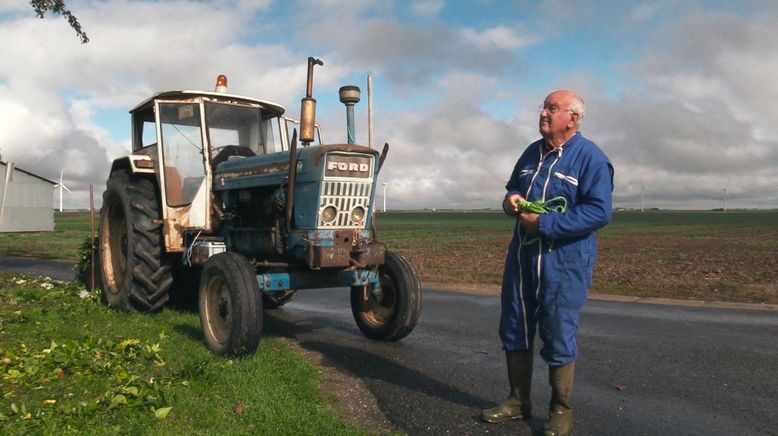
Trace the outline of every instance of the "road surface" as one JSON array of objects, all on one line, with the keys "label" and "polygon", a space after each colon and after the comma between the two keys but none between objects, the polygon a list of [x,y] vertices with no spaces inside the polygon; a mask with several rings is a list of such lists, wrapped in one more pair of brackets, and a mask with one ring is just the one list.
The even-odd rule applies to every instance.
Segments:
[{"label": "road surface", "polygon": [[[575,435],[778,435],[778,314],[774,311],[717,309],[600,301],[589,301],[582,312],[574,396]],[[499,298],[425,290],[421,322],[410,336],[397,343],[380,343],[363,338],[356,328],[349,309],[348,289],[298,291],[293,301],[280,309],[266,312],[265,333],[294,339],[307,348],[323,354],[327,363],[360,378],[374,394],[383,413],[398,428],[412,434],[534,434],[542,429],[549,397],[546,365],[536,357],[532,396],[535,418],[528,424],[516,421],[489,425],[478,420],[479,409],[490,407],[507,395],[507,379],[504,358],[497,335]]]}]

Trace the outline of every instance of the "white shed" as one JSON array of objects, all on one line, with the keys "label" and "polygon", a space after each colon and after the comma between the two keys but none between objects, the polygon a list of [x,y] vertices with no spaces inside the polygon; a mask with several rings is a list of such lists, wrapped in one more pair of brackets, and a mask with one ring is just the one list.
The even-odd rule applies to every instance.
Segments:
[{"label": "white shed", "polygon": [[52,202],[55,182],[36,175],[16,167],[13,162],[0,162],[0,232],[14,232],[53,231],[54,227]]}]

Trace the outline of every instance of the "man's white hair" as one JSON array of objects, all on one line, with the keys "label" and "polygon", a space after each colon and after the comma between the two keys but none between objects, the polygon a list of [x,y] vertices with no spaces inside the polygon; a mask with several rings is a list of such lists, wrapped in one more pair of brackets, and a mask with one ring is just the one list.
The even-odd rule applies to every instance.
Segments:
[{"label": "man's white hair", "polygon": [[584,117],[585,113],[585,104],[583,100],[578,96],[574,94],[572,102],[568,105],[568,110],[579,115],[576,124],[576,129],[580,129],[581,122]]}]

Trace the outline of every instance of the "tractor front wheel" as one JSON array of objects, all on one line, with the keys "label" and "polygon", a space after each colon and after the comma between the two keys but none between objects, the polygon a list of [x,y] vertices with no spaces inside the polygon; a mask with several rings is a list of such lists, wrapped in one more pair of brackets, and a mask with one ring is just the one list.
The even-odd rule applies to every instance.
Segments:
[{"label": "tractor front wheel", "polygon": [[351,288],[351,306],[353,315],[357,325],[364,335],[368,338],[385,341],[396,341],[410,334],[415,327],[419,317],[421,308],[421,294],[419,281],[416,273],[411,264],[404,256],[391,252],[387,252],[384,265],[379,266],[380,291],[374,290],[369,286],[355,286]]},{"label": "tractor front wheel", "polygon": [[214,255],[207,260],[202,272],[199,290],[199,314],[205,342],[208,348],[215,353],[226,356],[235,356],[251,354],[258,348],[262,332],[263,317],[262,299],[253,268],[245,257],[233,252],[225,252]]}]

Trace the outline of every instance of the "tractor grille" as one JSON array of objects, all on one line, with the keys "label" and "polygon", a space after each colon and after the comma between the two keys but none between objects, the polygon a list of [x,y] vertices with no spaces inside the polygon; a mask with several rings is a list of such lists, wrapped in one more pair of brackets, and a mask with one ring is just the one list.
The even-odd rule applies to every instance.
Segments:
[{"label": "tractor grille", "polygon": [[[372,185],[371,181],[323,181],[322,186],[318,218],[318,228],[364,228],[368,212]],[[330,207],[335,208],[334,218],[329,221],[325,221],[327,212],[332,213],[332,208],[325,212]],[[353,212],[360,207],[362,212],[361,219],[355,220]]]}]

